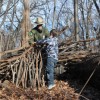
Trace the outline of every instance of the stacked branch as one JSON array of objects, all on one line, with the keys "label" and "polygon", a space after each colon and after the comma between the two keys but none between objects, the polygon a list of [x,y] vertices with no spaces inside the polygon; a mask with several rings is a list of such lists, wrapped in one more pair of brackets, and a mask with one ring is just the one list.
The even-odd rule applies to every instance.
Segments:
[{"label": "stacked branch", "polygon": [[[36,47],[38,48],[30,46],[28,47],[23,46],[23,47],[13,50],[6,51],[0,54],[2,55],[9,54],[7,53],[12,53],[12,56],[8,57],[7,59],[1,60],[0,61],[0,79],[1,77],[3,81],[4,80],[7,78],[12,79],[12,82],[16,84],[16,86],[20,86],[20,85],[24,88],[25,88],[29,86],[36,88],[35,87],[39,88],[45,85],[44,76],[45,71],[43,59],[44,59],[43,53],[42,55],[41,50],[43,49]],[[71,42],[62,43],[59,47],[59,63],[63,62],[67,63],[69,61],[73,62],[71,61],[77,62],[82,61],[82,60],[92,54],[91,53],[91,52],[87,50],[84,50],[81,45],[84,41],[74,42],[69,41]],[[93,39],[89,40],[86,41],[93,41]]]},{"label": "stacked branch", "polygon": [[76,62],[80,62],[81,61],[88,56],[94,53],[94,51],[93,50],[97,47],[91,47],[91,45],[88,49],[84,49],[84,42],[90,42],[88,43],[93,42],[97,39],[92,38],[94,39],[88,39],[84,41],[82,40],[75,42],[74,42],[70,40],[64,42],[60,44],[59,51],[59,62],[69,62],[67,61]]},{"label": "stacked branch", "polygon": [[44,80],[44,74],[42,58],[41,51],[39,50],[34,50],[34,48],[32,47],[31,47],[27,48],[27,49],[23,51],[21,55],[14,56],[3,61],[2,59],[0,62],[0,75],[2,79],[4,79],[9,78],[13,80],[11,81],[17,85],[15,86],[22,86],[24,88],[29,87],[27,86],[35,87],[33,88],[37,87],[37,88],[41,87],[45,85]]}]

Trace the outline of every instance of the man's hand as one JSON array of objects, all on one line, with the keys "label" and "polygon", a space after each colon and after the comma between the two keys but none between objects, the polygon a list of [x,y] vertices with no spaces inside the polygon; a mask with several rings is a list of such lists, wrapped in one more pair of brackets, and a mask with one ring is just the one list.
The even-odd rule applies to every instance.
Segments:
[{"label": "man's hand", "polygon": [[32,46],[36,46],[37,43],[36,42],[32,42],[31,45]]}]

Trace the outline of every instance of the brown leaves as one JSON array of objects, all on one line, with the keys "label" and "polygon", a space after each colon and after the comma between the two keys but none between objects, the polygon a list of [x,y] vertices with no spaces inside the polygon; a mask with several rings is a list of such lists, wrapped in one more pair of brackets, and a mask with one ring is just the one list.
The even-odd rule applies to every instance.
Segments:
[{"label": "brown leaves", "polygon": [[9,87],[4,89],[5,88],[1,88],[0,91],[0,99],[7,100],[77,100],[78,95],[76,94],[73,88],[69,87],[69,84],[67,82],[59,81],[55,81],[56,85],[56,87],[55,87],[51,90],[49,90],[45,87],[39,89],[41,90],[34,91],[33,89],[29,88],[25,90],[20,88],[17,88],[14,84],[10,83]]}]

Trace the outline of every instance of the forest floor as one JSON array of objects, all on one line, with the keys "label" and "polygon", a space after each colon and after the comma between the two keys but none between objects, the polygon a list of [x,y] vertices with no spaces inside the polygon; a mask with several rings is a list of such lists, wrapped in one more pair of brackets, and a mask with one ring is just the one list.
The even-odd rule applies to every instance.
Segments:
[{"label": "forest floor", "polygon": [[[66,83],[70,86],[69,87],[74,89],[75,91],[74,92],[78,94],[79,95],[81,96],[77,99],[82,100],[100,100],[100,88],[94,87],[93,84],[92,85],[89,81],[86,86],[87,79],[85,82],[83,79],[73,77],[73,75],[65,72],[65,73],[62,74],[58,76],[58,80],[63,80],[61,81],[68,82]],[[95,85],[97,84],[96,82]]]},{"label": "forest floor", "polygon": [[65,80],[63,81],[59,80],[55,80],[56,85],[57,86],[52,89],[53,90],[48,90],[47,87],[43,87],[38,90],[38,91],[34,89],[31,88],[23,89],[19,87],[16,87],[15,84],[12,83],[6,80],[6,82],[5,80],[2,84],[1,82],[2,85],[0,85],[0,100],[100,100],[100,91],[90,86],[86,86],[86,87],[80,96],[80,98],[78,97],[79,95],[79,93],[83,86],[84,85],[80,83],[79,80]]},{"label": "forest floor", "polygon": [[2,87],[0,89],[0,100],[78,100],[78,94],[76,93],[75,92],[74,88],[71,88],[67,82],[59,81],[55,81],[56,85],[56,87],[52,88],[54,89],[48,90],[47,87],[40,88],[38,91],[34,89],[34,90],[31,88],[24,89],[16,87],[15,85],[9,82],[4,82]]}]

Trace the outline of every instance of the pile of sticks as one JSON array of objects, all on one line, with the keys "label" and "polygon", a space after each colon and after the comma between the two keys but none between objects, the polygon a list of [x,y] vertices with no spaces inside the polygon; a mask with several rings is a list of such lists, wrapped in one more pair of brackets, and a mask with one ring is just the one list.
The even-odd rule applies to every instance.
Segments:
[{"label": "pile of sticks", "polygon": [[0,76],[1,76],[0,78],[4,79],[7,78],[11,78],[13,83],[17,84],[15,85],[18,86],[23,86],[21,87],[25,88],[30,86],[35,88],[36,86],[39,90],[39,88],[45,85],[44,79],[43,64],[41,52],[41,50],[35,49],[32,47],[27,47],[29,48],[22,49],[17,51],[17,55],[14,56],[10,58],[4,60],[0,60]]},{"label": "pile of sticks", "polygon": [[72,43],[74,44],[67,45],[59,48],[59,52],[60,50],[59,55],[59,62],[63,62],[72,61],[80,61],[89,54],[89,51],[88,50],[84,50],[81,48],[79,48],[77,43]]},{"label": "pile of sticks", "polygon": [[[0,54],[2,55],[6,55],[10,53],[13,55],[7,58],[8,59],[0,60],[0,78],[3,80],[7,79],[11,79],[14,84],[15,82],[16,86],[21,86],[24,88],[28,87],[28,86],[40,88],[40,87],[45,86],[45,82],[44,80],[45,74],[45,70],[42,53],[41,52],[41,48],[36,48],[33,46],[25,47],[26,46],[13,50],[6,51]],[[87,50],[83,50],[82,45],[81,47],[79,43],[83,42],[85,41],[80,41],[78,42],[66,42],[60,45],[59,48],[59,63],[65,62],[66,64],[69,61],[80,61],[89,55],[90,55],[91,52]]]}]

